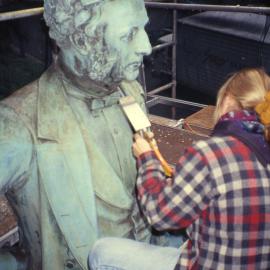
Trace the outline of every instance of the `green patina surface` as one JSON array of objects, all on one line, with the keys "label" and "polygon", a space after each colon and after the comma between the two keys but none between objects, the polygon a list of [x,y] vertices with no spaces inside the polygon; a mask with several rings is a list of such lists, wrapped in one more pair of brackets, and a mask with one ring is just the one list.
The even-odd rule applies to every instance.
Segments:
[{"label": "green patina surface", "polygon": [[[41,78],[1,102],[0,115],[0,188],[2,193],[20,185],[15,194],[16,208],[31,256],[31,269],[67,269],[86,270],[88,254],[97,238],[106,236],[125,237],[150,242],[151,233],[145,221],[142,217],[135,199],[136,163],[132,153],[132,139],[133,131],[118,104],[118,99],[123,95],[132,95],[139,104],[144,107],[143,91],[136,81],[143,56],[151,53],[151,46],[144,28],[148,19],[142,0],[105,0],[46,0],[45,5],[45,20],[50,29],[50,34],[56,41],[61,50],[53,66],[43,74]],[[40,76],[44,67],[30,58],[2,54],[0,61],[0,81],[5,82],[0,95],[5,96]],[[114,102],[108,102],[113,98]]]}]

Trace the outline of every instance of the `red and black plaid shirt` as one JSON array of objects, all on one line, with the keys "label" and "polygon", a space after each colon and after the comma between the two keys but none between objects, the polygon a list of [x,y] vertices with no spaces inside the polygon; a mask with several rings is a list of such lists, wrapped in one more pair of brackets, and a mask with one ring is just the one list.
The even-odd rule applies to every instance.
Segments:
[{"label": "red and black plaid shirt", "polygon": [[231,269],[259,270],[264,269],[270,269],[270,167],[263,167],[258,161],[254,153],[241,142],[235,138],[229,136],[225,137],[213,137],[206,141],[200,141],[186,150],[185,155],[181,157],[176,167],[174,177],[166,180],[162,167],[153,152],[144,153],[138,160],[139,172],[137,184],[139,200],[143,210],[150,224],[159,230],[187,228],[189,239],[186,243],[175,269],[210,269],[214,270]]}]

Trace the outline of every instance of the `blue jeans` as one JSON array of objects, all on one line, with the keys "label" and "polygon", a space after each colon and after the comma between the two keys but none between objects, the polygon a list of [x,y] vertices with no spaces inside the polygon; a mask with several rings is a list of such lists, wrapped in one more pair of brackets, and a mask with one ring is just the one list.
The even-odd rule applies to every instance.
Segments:
[{"label": "blue jeans", "polygon": [[180,254],[182,248],[167,247],[163,247],[152,245],[147,243],[137,242],[135,240],[116,238],[104,238],[97,241],[94,246],[89,256],[88,260],[89,268],[92,270],[147,270],[151,269],[160,270],[173,270],[176,264]]}]

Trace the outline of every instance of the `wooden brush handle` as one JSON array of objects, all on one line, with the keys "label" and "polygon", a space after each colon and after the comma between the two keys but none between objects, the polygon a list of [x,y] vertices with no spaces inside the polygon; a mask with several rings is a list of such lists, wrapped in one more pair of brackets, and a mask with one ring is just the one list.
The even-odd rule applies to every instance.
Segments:
[{"label": "wooden brush handle", "polygon": [[156,142],[153,137],[149,137],[147,133],[145,131],[144,136],[146,140],[147,140],[150,145],[156,156],[159,160],[160,161],[163,168],[166,176],[171,178],[173,170],[172,168],[163,157],[159,150],[158,146],[157,146]]}]

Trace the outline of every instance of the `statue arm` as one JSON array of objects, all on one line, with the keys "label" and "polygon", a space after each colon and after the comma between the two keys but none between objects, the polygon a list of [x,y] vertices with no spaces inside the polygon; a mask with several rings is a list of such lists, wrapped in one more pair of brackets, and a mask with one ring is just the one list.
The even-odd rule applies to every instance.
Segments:
[{"label": "statue arm", "polygon": [[27,179],[29,169],[31,164],[33,153],[33,144],[30,132],[25,126],[17,114],[10,108],[2,104],[0,107],[0,192],[4,193],[14,186]]}]

